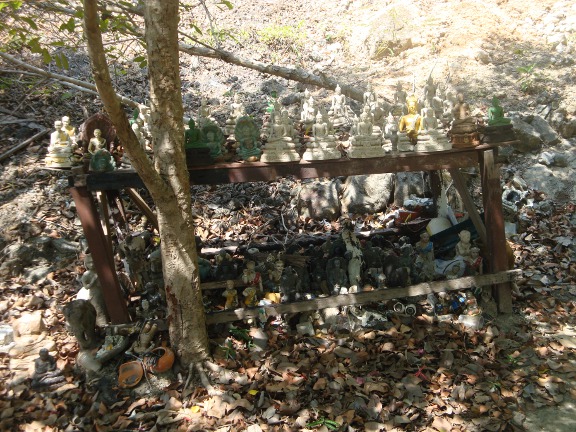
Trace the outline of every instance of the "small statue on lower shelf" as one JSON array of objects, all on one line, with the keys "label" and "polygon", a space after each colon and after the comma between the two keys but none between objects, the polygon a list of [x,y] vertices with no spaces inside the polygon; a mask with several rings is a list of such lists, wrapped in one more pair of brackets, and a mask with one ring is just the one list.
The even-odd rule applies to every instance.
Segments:
[{"label": "small statue on lower shelf", "polygon": [[435,277],[434,247],[432,241],[430,241],[430,236],[427,232],[423,232],[420,236],[420,241],[413,247],[417,255],[414,264],[416,275],[420,281],[432,281]]},{"label": "small statue on lower shelf", "polygon": [[238,296],[237,291],[235,287],[234,280],[226,280],[226,288],[222,294],[222,296],[226,298],[224,309],[233,309],[238,307]]},{"label": "small statue on lower shelf", "polygon": [[247,284],[250,287],[254,287],[259,293],[263,293],[262,280],[260,273],[256,271],[255,266],[255,261],[250,260],[246,263],[246,267],[243,272],[242,277],[243,282]]},{"label": "small statue on lower shelf", "polygon": [[243,290],[244,302],[244,304],[248,307],[254,307],[258,305],[258,301],[257,292],[256,288],[252,286],[249,286]]},{"label": "small statue on lower shelf", "polygon": [[469,260],[466,261],[466,270],[468,274],[473,275],[483,275],[483,259],[480,255],[480,249],[477,247],[472,247],[470,250]]},{"label": "small statue on lower shelf", "polygon": [[466,230],[462,230],[459,234],[460,241],[456,245],[455,249],[456,255],[462,257],[466,261],[470,261],[471,242],[470,244],[471,236],[470,231]]},{"label": "small statue on lower shelf", "polygon": [[45,347],[39,350],[39,357],[34,362],[35,371],[32,377],[31,388],[37,388],[49,386],[60,383],[65,380],[61,370],[57,369],[56,364],[56,359],[50,355],[48,350]]}]

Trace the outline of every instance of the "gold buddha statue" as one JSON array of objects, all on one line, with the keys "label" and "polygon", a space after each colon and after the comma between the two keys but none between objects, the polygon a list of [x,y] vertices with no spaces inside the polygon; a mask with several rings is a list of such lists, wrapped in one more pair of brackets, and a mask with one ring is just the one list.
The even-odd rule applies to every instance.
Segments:
[{"label": "gold buddha statue", "polygon": [[417,145],[418,135],[422,128],[422,117],[418,113],[418,101],[415,95],[411,94],[406,100],[408,110],[408,114],[402,116],[398,128],[399,132],[404,132],[412,145]]}]

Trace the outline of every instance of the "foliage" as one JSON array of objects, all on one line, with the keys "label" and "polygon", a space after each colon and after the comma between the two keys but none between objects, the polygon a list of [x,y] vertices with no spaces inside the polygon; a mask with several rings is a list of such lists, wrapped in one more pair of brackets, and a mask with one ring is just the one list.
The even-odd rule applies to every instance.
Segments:
[{"label": "foliage", "polygon": [[272,49],[280,51],[290,51],[297,54],[303,46],[306,38],[306,31],[303,29],[304,21],[300,21],[297,25],[284,25],[272,24],[263,28],[257,32],[260,41]]},{"label": "foliage", "polygon": [[340,424],[334,421],[324,418],[326,417],[322,417],[317,420],[306,424],[307,429],[308,428],[316,428],[324,426],[329,430],[337,430],[340,426]]},{"label": "foliage", "polygon": [[539,91],[540,87],[541,87],[540,83],[543,78],[543,74],[536,69],[536,63],[526,66],[521,66],[517,68],[517,72],[521,75],[517,81],[519,84],[522,91],[527,94],[533,94]]}]

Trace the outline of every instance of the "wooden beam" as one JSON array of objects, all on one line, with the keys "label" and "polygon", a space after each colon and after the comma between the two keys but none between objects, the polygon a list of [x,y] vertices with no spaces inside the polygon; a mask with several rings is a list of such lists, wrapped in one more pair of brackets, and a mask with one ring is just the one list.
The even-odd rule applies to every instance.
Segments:
[{"label": "wooden beam", "polygon": [[[482,152],[481,164],[482,186],[482,196],[484,204],[484,218],[486,226],[490,228],[487,231],[488,261],[488,271],[491,273],[497,273],[508,269],[508,263],[503,213],[502,208],[502,190],[500,182],[500,177],[499,168],[495,161],[497,154],[497,149],[490,149]],[[510,283],[499,283],[494,286],[493,292],[500,312],[505,313],[512,313],[512,291]]]},{"label": "wooden beam", "polygon": [[470,218],[472,221],[481,241],[485,249],[487,246],[487,237],[486,228],[475,204],[470,195],[464,179],[459,169],[450,169],[449,172],[454,182],[454,184],[461,198]]},{"label": "wooden beam", "polygon": [[135,189],[131,188],[126,188],[125,191],[140,210],[145,214],[149,221],[155,229],[157,231],[159,231],[158,226],[158,222],[156,216],[141,196]]},{"label": "wooden beam", "polygon": [[372,291],[319,298],[297,302],[231,310],[207,314],[206,319],[207,324],[216,324],[257,317],[260,309],[264,308],[268,316],[309,311],[333,307],[339,307],[349,305],[356,305],[422,295],[426,295],[430,293],[436,293],[461,290],[488,285],[514,281],[520,274],[521,270],[510,270],[495,274],[491,274],[467,277],[451,280],[423,283],[403,288],[381,289]]}]

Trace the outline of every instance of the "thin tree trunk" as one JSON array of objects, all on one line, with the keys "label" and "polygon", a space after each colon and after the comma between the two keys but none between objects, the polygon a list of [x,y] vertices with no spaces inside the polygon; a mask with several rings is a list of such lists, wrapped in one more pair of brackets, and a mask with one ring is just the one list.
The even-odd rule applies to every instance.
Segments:
[{"label": "thin tree trunk", "polygon": [[200,289],[194,230],[191,215],[191,203],[189,177],[184,149],[184,132],[178,44],[179,0],[148,0],[144,3],[145,35],[148,55],[153,143],[155,167],[174,192],[176,200],[156,200],[167,300],[170,317],[170,336],[172,341],[187,341],[180,344],[178,351],[185,363],[208,356],[208,341],[202,297]]},{"label": "thin tree trunk", "polygon": [[199,283],[193,224],[191,220],[190,188],[183,147],[183,112],[180,87],[177,42],[178,0],[155,0],[146,2],[146,24],[151,27],[145,32],[148,46],[151,93],[151,126],[155,159],[153,167],[129,125],[128,120],[114,91],[105,57],[99,26],[96,0],[84,0],[85,29],[95,82],[106,110],[116,128],[120,140],[131,159],[132,164],[144,182],[156,204],[157,209],[169,321],[170,339],[182,363],[186,364],[203,359],[208,356],[208,342],[203,305]]}]

